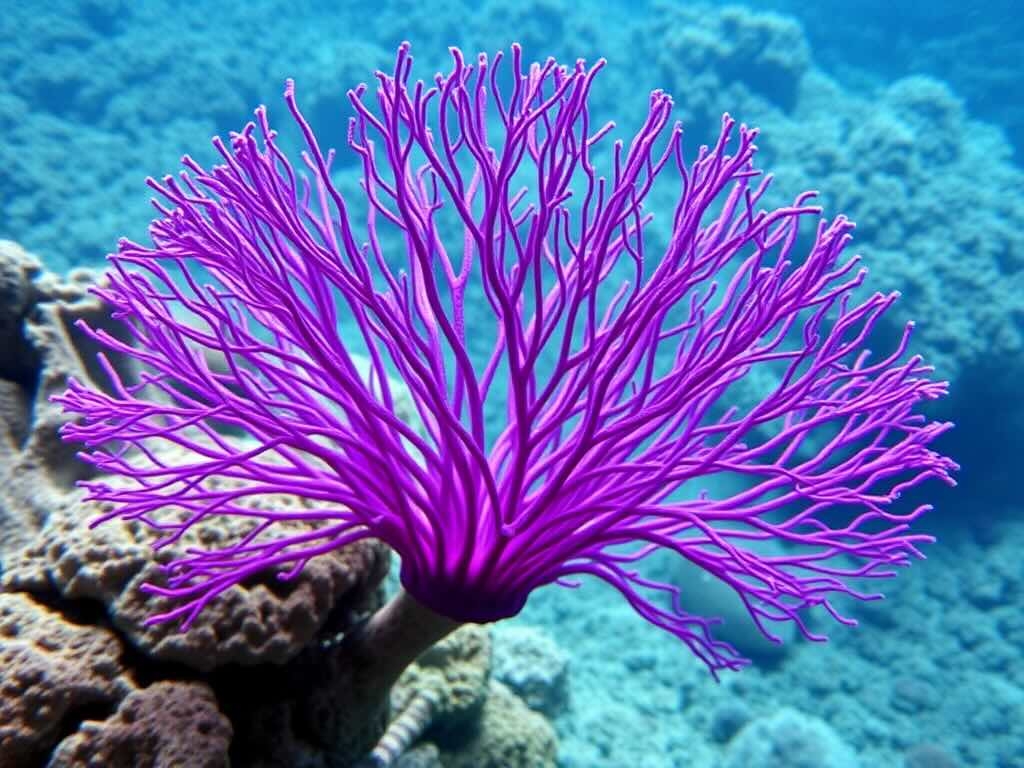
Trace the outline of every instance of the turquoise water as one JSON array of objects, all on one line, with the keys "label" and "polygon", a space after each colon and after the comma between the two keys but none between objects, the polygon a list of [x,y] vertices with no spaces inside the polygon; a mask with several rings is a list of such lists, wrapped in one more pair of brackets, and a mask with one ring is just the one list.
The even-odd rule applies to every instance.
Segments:
[{"label": "turquoise water", "polygon": [[[774,173],[781,197],[816,188],[828,212],[845,212],[858,223],[855,246],[869,268],[872,289],[902,291],[897,320],[916,319],[915,347],[951,382],[952,394],[932,415],[959,425],[939,446],[962,464],[958,489],[930,489],[936,509],[919,525],[939,538],[921,561],[884,587],[888,601],[850,608],[860,627],[828,626],[829,644],[792,641],[771,647],[751,633],[728,596],[707,585],[700,610],[734,617],[726,631],[755,664],[716,683],[678,641],[640,619],[615,593],[596,582],[573,591],[550,587],[536,593],[520,616],[496,626],[496,673],[512,685],[524,626],[552,639],[568,662],[568,697],[545,713],[559,736],[557,765],[575,768],[727,768],[1024,767],[1024,530],[1018,489],[1024,410],[1019,384],[1024,366],[1024,24],[1015,3],[772,2],[756,4],[499,2],[245,3],[75,2],[21,3],[0,15],[0,239],[15,240],[54,273],[100,265],[121,236],[142,240],[152,213],[144,177],[175,173],[182,153],[212,161],[209,138],[239,129],[263,103],[289,143],[295,142],[281,97],[284,78],[294,77],[304,111],[325,146],[343,146],[350,109],[344,92],[391,63],[399,42],[410,40],[420,76],[446,67],[449,46],[492,52],[518,40],[530,59],[609,59],[595,91],[593,113],[635,130],[653,88],[669,90],[694,145],[713,140],[723,111],[762,128],[760,162]],[[352,184],[356,163],[342,154],[338,160],[339,184]],[[71,715],[60,727],[69,734],[77,723]]]}]

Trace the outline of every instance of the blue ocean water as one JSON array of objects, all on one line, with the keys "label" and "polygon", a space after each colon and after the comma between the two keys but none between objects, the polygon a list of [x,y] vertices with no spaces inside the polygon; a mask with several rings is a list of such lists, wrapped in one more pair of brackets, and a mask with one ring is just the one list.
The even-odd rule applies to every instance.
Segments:
[{"label": "blue ocean water", "polygon": [[[305,113],[326,146],[344,146],[349,109],[344,92],[390,64],[399,43],[409,40],[422,74],[445,68],[451,44],[471,53],[503,49],[516,40],[531,59],[608,58],[594,101],[594,113],[635,129],[653,88],[674,94],[677,113],[696,143],[712,141],[723,111],[763,129],[761,160],[786,196],[816,188],[827,210],[850,214],[875,290],[901,290],[900,318],[917,320],[916,348],[951,382],[952,396],[937,406],[934,415],[958,424],[939,446],[963,465],[957,489],[929,489],[937,508],[919,525],[939,538],[922,560],[885,587],[887,601],[849,608],[860,627],[828,627],[828,645],[794,639],[779,648],[749,632],[730,600],[708,584],[705,610],[731,614],[730,638],[754,658],[755,665],[715,683],[679,642],[643,621],[606,586],[541,590],[520,616],[494,628],[499,650],[513,646],[523,626],[553,640],[568,659],[568,697],[549,717],[559,737],[558,765],[568,768],[906,767],[1024,767],[1024,533],[1017,483],[1024,449],[1024,186],[1024,21],[1015,2],[822,1],[814,3],[564,2],[560,0],[327,3],[312,0],[179,3],[122,0],[23,2],[0,13],[0,239],[16,241],[56,273],[99,265],[121,236],[143,240],[152,213],[144,177],[175,173],[182,153],[212,161],[209,138],[240,129],[260,103],[291,142],[281,95],[284,78],[294,77]],[[354,173],[354,161],[341,155],[338,174]]]}]

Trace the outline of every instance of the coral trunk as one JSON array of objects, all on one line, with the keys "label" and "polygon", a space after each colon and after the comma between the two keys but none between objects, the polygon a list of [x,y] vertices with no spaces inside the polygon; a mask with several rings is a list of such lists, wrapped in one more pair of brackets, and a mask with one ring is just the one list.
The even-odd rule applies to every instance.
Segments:
[{"label": "coral trunk", "polygon": [[370,690],[381,691],[385,695],[401,674],[417,657],[460,626],[458,622],[436,613],[423,605],[404,590],[400,590],[391,600],[345,638],[343,649],[357,675],[357,680]]}]

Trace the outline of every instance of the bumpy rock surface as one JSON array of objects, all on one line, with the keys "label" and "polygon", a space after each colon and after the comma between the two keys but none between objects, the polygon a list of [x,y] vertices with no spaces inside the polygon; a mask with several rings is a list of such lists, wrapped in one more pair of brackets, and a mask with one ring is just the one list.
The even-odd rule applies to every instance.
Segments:
[{"label": "bumpy rock surface", "polygon": [[539,628],[513,625],[506,627],[497,627],[495,635],[495,655],[494,677],[510,687],[532,709],[551,715],[557,714],[568,705],[568,678],[569,656],[555,641],[551,636]]},{"label": "bumpy rock surface", "polygon": [[446,743],[442,752],[442,760],[446,768],[554,768],[557,764],[557,740],[553,729],[546,719],[528,708],[526,704],[501,683],[492,681],[488,694],[478,721],[470,731],[468,737],[455,744]]},{"label": "bumpy rock surface", "polygon": [[[229,664],[282,663],[292,658],[334,622],[344,626],[354,614],[369,607],[361,604],[362,595],[370,595],[387,570],[388,551],[376,541],[364,541],[312,560],[295,579],[280,583],[272,573],[255,582],[234,586],[211,603],[186,633],[171,622],[146,626],[148,617],[171,606],[167,600],[140,592],[142,583],[163,581],[160,566],[192,547],[217,547],[239,539],[252,523],[224,517],[198,525],[177,543],[155,554],[151,548],[157,533],[143,524],[114,520],[91,530],[86,523],[100,512],[95,504],[79,501],[54,509],[48,524],[33,543],[12,560],[3,580],[10,588],[45,594],[54,590],[65,600],[99,600],[106,608],[114,625],[138,648],[154,659],[181,663],[203,672]],[[257,503],[299,505],[305,503],[297,499],[265,499]]]},{"label": "bumpy rock surface", "polygon": [[0,768],[13,768],[37,763],[57,741],[66,722],[83,710],[112,708],[131,688],[120,660],[121,646],[114,633],[101,628],[74,624],[58,613],[34,601],[28,595],[0,593]]},{"label": "bumpy rock surface", "polygon": [[[159,565],[183,554],[186,547],[215,547],[239,540],[253,523],[223,517],[197,527],[173,546],[154,556],[150,548],[158,536],[143,526],[112,522],[91,531],[86,524],[103,512],[97,505],[84,502],[73,483],[91,474],[91,467],[75,458],[76,446],[62,443],[56,431],[67,419],[48,398],[64,390],[69,375],[103,390],[107,380],[96,364],[97,346],[73,325],[80,319],[115,336],[124,333],[97,298],[87,292],[96,275],[80,269],[64,280],[43,271],[40,261],[13,243],[0,241],[0,527],[0,572],[9,588],[41,594],[57,593],[62,599],[101,601],[116,627],[151,658],[182,663],[204,671],[226,664],[281,663],[294,656],[320,632],[343,626],[352,618],[331,613],[341,604],[348,613],[366,608],[342,598],[360,590],[370,593],[387,570],[387,550],[377,542],[364,542],[312,561],[298,578],[282,584],[271,574],[257,582],[236,587],[214,603],[187,634],[170,624],[146,626],[146,618],[168,606],[165,601],[140,593],[140,584],[162,580]],[[296,507],[304,503],[291,497],[266,497],[253,504]],[[114,368],[130,379],[132,363],[111,355]]]},{"label": "bumpy rock surface", "polygon": [[725,768],[747,768],[754,765],[760,768],[860,768],[860,764],[854,752],[827,723],[816,717],[788,708],[783,708],[772,715],[754,720],[740,731],[730,743],[724,764]]},{"label": "bumpy rock surface", "polygon": [[432,692],[436,700],[434,711],[435,729],[456,730],[466,721],[478,716],[487,694],[491,670],[492,653],[490,632],[487,628],[477,625],[464,625],[421,656],[416,663],[404,672],[395,690],[392,700],[394,710],[402,710],[410,698],[425,691]]},{"label": "bumpy rock surface", "polygon": [[395,764],[394,768],[446,768],[441,761],[439,749],[434,745],[430,743],[424,743],[412,749],[408,752],[399,757]]},{"label": "bumpy rock surface", "polygon": [[[465,625],[422,655],[402,676],[393,693],[392,704],[396,718],[407,718],[406,729],[427,739],[419,748],[435,744],[441,747],[440,763],[447,768],[544,768],[556,765],[557,740],[552,727],[544,717],[532,711],[525,702],[503,684],[491,678],[492,655],[490,629],[474,625]],[[408,719],[416,711],[415,702],[429,699],[428,720],[423,720],[423,713]],[[395,765],[400,767],[413,758],[414,749],[399,758]]]},{"label": "bumpy rock surface", "polygon": [[[56,434],[65,418],[48,398],[65,388],[68,375],[103,390],[106,380],[95,364],[96,347],[72,325],[77,318],[117,335],[100,302],[86,292],[94,277],[83,271],[63,280],[44,272],[39,261],[11,243],[0,243],[0,531],[0,768],[37,764],[68,765],[225,766],[233,729],[274,742],[286,741],[294,724],[266,718],[283,710],[267,697],[287,691],[291,707],[312,720],[323,706],[330,710],[332,685],[344,679],[344,670],[334,670],[320,644],[345,631],[360,616],[380,606],[379,584],[389,565],[385,546],[368,541],[313,560],[296,579],[281,583],[272,572],[234,588],[214,602],[186,634],[172,624],[146,628],[145,620],[168,603],[139,592],[141,583],[162,579],[161,565],[190,547],[218,547],[246,535],[246,523],[226,518],[197,526],[174,547],[154,555],[155,532],[142,525],[114,521],[92,530],[87,525],[105,510],[86,500],[73,483],[93,473]],[[344,740],[345,717],[326,712],[319,728],[305,725],[283,760],[268,765],[295,765],[301,753],[326,766],[331,746]],[[295,507],[305,503],[292,497],[261,497],[254,506]],[[245,679],[275,677],[278,686],[246,688]],[[133,376],[132,366],[114,356],[111,363],[127,379]],[[189,682],[195,675],[178,664],[206,673],[205,684]],[[133,647],[122,667],[118,661],[129,644]],[[154,681],[138,692],[133,680]]]},{"label": "bumpy rock surface", "polygon": [[217,701],[211,689],[203,683],[159,682],[145,689],[128,694],[113,716],[104,721],[85,721],[77,732],[60,743],[48,764],[48,768],[76,768],[80,766],[102,766],[106,768],[132,768],[136,766],[187,766],[191,768],[225,768],[229,765],[228,750],[232,734],[230,723],[218,710]]},{"label": "bumpy rock surface", "polygon": [[89,475],[89,467],[75,459],[76,447],[63,444],[56,432],[65,419],[58,406],[49,402],[49,397],[64,389],[68,375],[84,381],[99,381],[94,346],[73,324],[81,318],[116,335],[119,331],[112,324],[98,299],[87,293],[96,276],[88,270],[75,270],[65,279],[44,271],[40,261],[11,241],[0,241],[0,530],[0,568],[9,554],[24,545],[44,524],[51,510],[65,503],[63,496],[71,490],[75,481]]},{"label": "bumpy rock surface", "polygon": [[[171,607],[167,600],[140,592],[141,584],[163,582],[161,566],[195,548],[220,548],[244,538],[254,522],[227,516],[197,524],[174,544],[154,553],[157,534],[142,523],[112,520],[92,530],[87,524],[107,510],[85,499],[74,482],[93,473],[56,434],[65,418],[48,398],[63,390],[70,375],[103,390],[106,381],[94,362],[97,349],[73,324],[77,318],[116,334],[99,302],[86,293],[93,276],[83,272],[63,281],[43,272],[39,262],[13,244],[0,243],[0,481],[0,751],[0,768],[44,763],[55,768],[78,766],[194,766],[216,768],[229,764],[349,768],[353,733],[360,729],[380,733],[384,725],[338,706],[355,670],[346,661],[342,636],[360,617],[378,608],[389,557],[384,545],[369,540],[311,560],[296,578],[282,582],[271,572],[236,586],[214,600],[185,633],[172,623],[146,626],[146,619]],[[544,766],[554,751],[550,727],[509,728],[508,718],[527,707],[505,690],[488,706],[491,648],[488,630],[468,625],[424,655],[403,678],[396,703],[430,692],[432,731],[460,755],[468,733],[469,765]],[[264,496],[250,500],[254,508],[299,509],[307,502],[292,496]],[[439,764],[438,750],[427,744],[402,756],[402,764]],[[275,535],[294,533],[317,523],[290,522],[277,528]],[[111,359],[116,369],[129,380],[134,372],[123,360]],[[403,415],[416,424],[415,408],[400,398]]]},{"label": "bumpy rock surface", "polygon": [[656,2],[647,20],[633,32],[637,50],[650,50],[651,62],[657,74],[652,80],[679,97],[684,115],[706,125],[714,125],[723,113],[750,104],[765,108],[776,107],[788,112],[795,107],[802,77],[811,67],[810,48],[800,24],[790,17],[733,6],[713,10],[709,8],[674,2]]},{"label": "bumpy rock surface", "polygon": [[[4,577],[0,597],[19,600],[46,612],[25,593],[33,593],[71,614],[84,611],[96,622],[98,600],[116,633],[101,630],[119,651],[118,634],[142,653],[131,653],[132,673],[178,687],[183,668],[159,662],[179,662],[206,673],[210,689],[202,694],[159,688],[128,700],[112,718],[100,723],[87,722],[55,752],[54,765],[137,765],[122,761],[128,752],[153,758],[142,765],[224,766],[229,743],[232,759],[249,766],[347,766],[347,758],[334,759],[353,727],[353,716],[335,706],[352,672],[337,661],[337,645],[328,639],[348,628],[356,616],[379,607],[378,585],[387,567],[386,550],[373,541],[314,559],[297,579],[282,583],[273,578],[235,588],[207,608],[190,631],[182,633],[171,627],[146,628],[142,622],[161,605],[137,591],[141,582],[161,575],[149,547],[152,535],[148,528],[112,523],[90,531],[85,523],[96,511],[81,501],[52,513],[37,542],[13,559]],[[58,712],[46,738],[30,731],[24,740],[34,755],[45,756],[60,732],[82,718],[80,711],[65,718]],[[194,737],[186,741],[176,740],[177,729],[135,728],[135,720],[162,718],[165,727],[179,721]],[[52,683],[59,697],[77,691],[72,683],[82,659],[70,661],[68,675]],[[99,701],[112,713],[122,697],[111,694]],[[226,534],[224,530],[196,535],[201,543]],[[20,678],[11,683],[12,698],[25,686]],[[6,668],[4,641],[0,637],[0,660]],[[230,730],[240,735],[232,744]]]},{"label": "bumpy rock surface", "polygon": [[[985,375],[995,382],[1019,379],[1019,361],[1024,359],[1024,208],[1020,195],[1007,195],[1004,190],[1021,188],[1024,181],[1020,168],[1011,162],[1006,138],[992,127],[970,119],[958,97],[944,83],[925,76],[903,77],[869,98],[854,97],[819,73],[805,78],[800,106],[790,119],[765,119],[765,144],[778,154],[772,164],[778,190],[821,189],[825,211],[844,211],[857,222],[854,250],[864,254],[869,290],[899,290],[903,296],[888,321],[899,326],[907,319],[917,318],[912,351],[922,353],[942,377]],[[971,190],[971,206],[961,206],[965,189]]]}]

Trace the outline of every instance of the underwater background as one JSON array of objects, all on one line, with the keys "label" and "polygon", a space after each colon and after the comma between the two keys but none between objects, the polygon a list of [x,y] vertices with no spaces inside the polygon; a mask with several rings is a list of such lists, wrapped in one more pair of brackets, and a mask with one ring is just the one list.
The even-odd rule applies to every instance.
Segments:
[{"label": "underwater background", "polygon": [[[725,635],[755,663],[716,682],[676,639],[643,621],[607,587],[596,583],[571,591],[552,586],[535,594],[519,617],[493,626],[494,675],[557,733],[557,765],[567,768],[856,768],[1024,768],[1024,524],[1018,492],[1024,447],[1024,130],[1024,18],[1016,2],[786,1],[752,3],[492,1],[488,2],[140,2],[51,0],[19,3],[0,11],[0,239],[14,241],[56,276],[99,267],[120,236],[141,240],[153,215],[144,178],[176,172],[182,153],[212,161],[210,137],[241,129],[261,103],[284,133],[283,79],[294,77],[304,111],[325,146],[343,146],[350,109],[344,92],[390,64],[401,41],[411,41],[419,75],[446,67],[449,46],[492,53],[518,40],[529,59],[609,59],[593,98],[597,115],[641,119],[652,88],[671,92],[692,145],[713,140],[723,111],[762,129],[760,163],[773,172],[781,195],[817,188],[827,213],[845,212],[858,224],[854,248],[865,256],[871,289],[903,292],[894,314],[918,321],[914,347],[951,383],[951,394],[932,415],[958,424],[939,446],[962,465],[957,489],[929,488],[936,507],[918,526],[938,537],[923,560],[882,586],[888,600],[849,607],[860,627],[829,626],[827,645],[791,637],[780,647],[765,642],[720,587],[706,583],[689,610],[726,617]],[[21,541],[16,512],[0,500],[0,566]],[[0,350],[0,380],[16,381],[27,362],[10,343]],[[548,765],[526,747],[493,765]],[[0,279],[0,339],[15,299]],[[483,764],[451,755],[444,766]],[[18,695],[15,684],[0,686],[4,698]],[[338,175],[355,170],[340,156]]]}]

